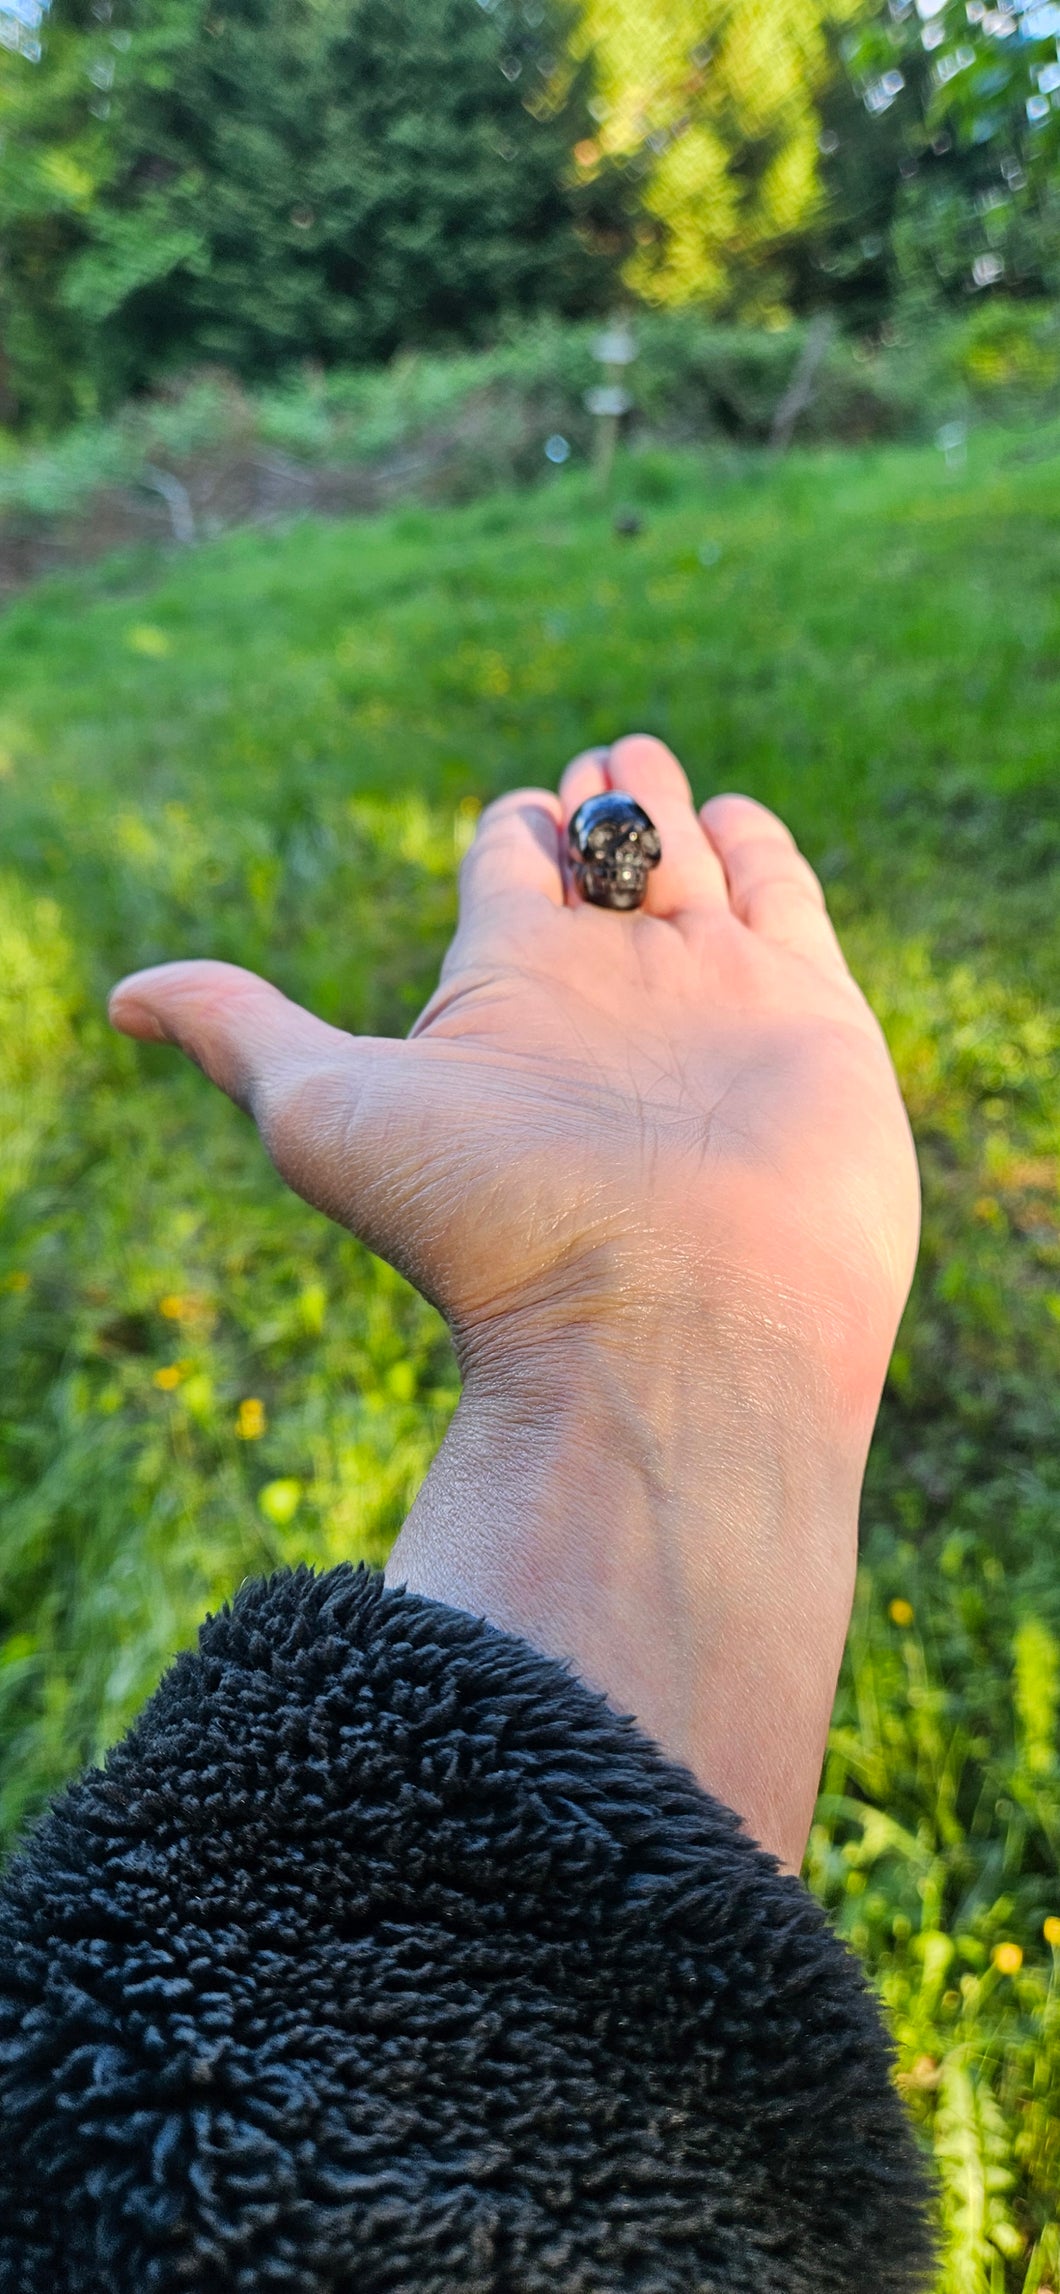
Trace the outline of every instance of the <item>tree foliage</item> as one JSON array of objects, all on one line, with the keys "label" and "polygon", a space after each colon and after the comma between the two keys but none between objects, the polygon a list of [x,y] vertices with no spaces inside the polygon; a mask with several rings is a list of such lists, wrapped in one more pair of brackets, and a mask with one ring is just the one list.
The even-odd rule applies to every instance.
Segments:
[{"label": "tree foliage", "polygon": [[623,292],[655,307],[697,306],[717,316],[772,324],[828,304],[852,330],[878,335],[897,306],[921,315],[995,293],[1050,297],[1060,278],[1060,7],[1049,0],[637,0],[316,0],[52,0],[42,28],[29,23],[45,0],[0,0],[0,418],[48,427],[204,361],[260,381],[299,363],[361,365],[419,346],[481,343],[510,315],[593,312]]},{"label": "tree foliage", "polygon": [[868,9],[845,43],[844,60],[849,83],[893,154],[885,203],[891,289],[911,303],[962,304],[969,295],[995,289],[1025,295],[1051,293],[1060,281],[1060,116],[1055,105],[1060,93],[1060,8],[1048,0],[1010,0],[997,8],[966,0],[897,0],[894,5]]},{"label": "tree foliage", "polygon": [[714,307],[767,313],[785,301],[792,250],[820,207],[819,100],[835,68],[827,37],[832,23],[849,19],[859,0],[646,0],[634,11],[622,0],[585,0],[582,35],[598,56],[602,84],[597,149],[633,164],[642,178],[639,243],[626,272],[630,286],[649,300],[669,305],[704,299]]},{"label": "tree foliage", "polygon": [[83,401],[79,389],[80,351],[75,320],[61,298],[66,271],[83,241],[110,163],[104,104],[86,73],[86,61],[93,42],[87,0],[67,0],[49,24],[46,61],[17,49],[0,51],[0,412],[7,419],[30,406],[47,423]]},{"label": "tree foliage", "polygon": [[591,66],[569,63],[562,0],[218,0],[98,0],[94,0],[58,0],[38,66],[3,57],[4,148],[0,192],[4,333],[22,397],[50,416],[62,394],[103,403],[174,364],[215,360],[246,376],[270,373],[300,357],[327,362],[381,358],[406,345],[471,338],[505,312],[580,308],[607,297],[608,269],[594,226],[607,207],[606,187],[579,188],[571,178],[570,149],[587,126]]},{"label": "tree foliage", "polygon": [[893,303],[945,305],[999,287],[1022,294],[1052,293],[1060,279],[1060,8],[1049,0],[855,0],[646,0],[634,11],[622,0],[583,0],[582,36],[598,53],[602,83],[596,151],[623,157],[639,177],[640,222],[627,280],[642,297],[665,304],[698,301],[746,316],[831,302],[855,325],[879,326]]}]

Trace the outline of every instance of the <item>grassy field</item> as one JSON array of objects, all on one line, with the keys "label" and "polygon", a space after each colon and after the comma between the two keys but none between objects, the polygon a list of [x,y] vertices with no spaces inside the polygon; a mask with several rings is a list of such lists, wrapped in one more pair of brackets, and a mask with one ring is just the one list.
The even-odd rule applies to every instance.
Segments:
[{"label": "grassy field", "polygon": [[283,1192],[244,1120],[173,1056],[115,1039],[103,1021],[104,990],[123,968],[176,954],[213,953],[257,967],[337,1023],[401,1032],[430,987],[452,918],[454,865],[483,798],[522,779],[551,779],[573,749],[628,728],[655,729],[683,753],[699,795],[736,785],[780,808],[823,873],[849,955],[886,1024],[918,1135],[927,1198],[924,1250],[870,1465],[858,1605],[807,1875],[880,1986],[898,2043],[901,2079],[940,2168],[945,2294],[1041,2294],[1060,2285],[1060,1227],[1060,771],[1060,434],[975,436],[959,471],[930,448],[761,459],[640,457],[620,475],[643,531],[621,540],[584,474],[461,510],[235,535],[175,560],[125,560],[28,596],[0,621],[0,1809],[9,1839],[59,1779],[114,1738],[207,1606],[278,1560],[384,1556],[455,1398],[445,1332],[397,1278]]}]

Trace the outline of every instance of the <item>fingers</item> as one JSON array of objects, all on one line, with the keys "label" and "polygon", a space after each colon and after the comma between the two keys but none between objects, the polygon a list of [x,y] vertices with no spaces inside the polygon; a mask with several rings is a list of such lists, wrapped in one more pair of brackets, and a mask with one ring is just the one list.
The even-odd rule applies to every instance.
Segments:
[{"label": "fingers", "polygon": [[113,991],[108,1007],[113,1026],[139,1040],[171,1043],[182,1050],[239,1105],[257,1116],[271,1086],[282,1083],[295,1071],[351,1053],[351,1039],[294,1004],[264,980],[234,966],[214,961],[186,961],[152,968],[126,977]]},{"label": "fingers", "polygon": [[846,968],[817,876],[800,852],[784,822],[757,801],[737,793],[716,796],[703,806],[700,818],[723,867],[732,911],[753,933],[832,967]]},{"label": "fingers", "polygon": [[558,908],[563,905],[564,891],[560,865],[561,806],[555,792],[530,788],[510,792],[489,805],[482,814],[473,843],[462,862],[460,884],[461,924],[472,924],[489,915],[499,901],[506,912],[516,903],[545,899]]},{"label": "fingers", "polygon": [[669,748],[650,735],[631,735],[617,742],[609,751],[591,751],[574,760],[563,777],[560,793],[566,820],[587,797],[609,787],[627,792],[644,808],[659,829],[663,858],[649,879],[645,912],[666,917],[682,910],[727,906],[726,880],[719,860],[696,815],[687,776]]},{"label": "fingers", "polygon": [[580,806],[590,797],[603,793],[610,785],[607,768],[610,751],[605,746],[582,752],[573,759],[562,775],[559,786],[559,798],[564,829]]}]

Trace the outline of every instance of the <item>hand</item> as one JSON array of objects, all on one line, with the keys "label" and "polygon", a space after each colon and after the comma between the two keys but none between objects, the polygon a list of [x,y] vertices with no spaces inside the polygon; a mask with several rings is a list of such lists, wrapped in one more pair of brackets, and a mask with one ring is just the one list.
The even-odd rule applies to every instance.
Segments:
[{"label": "hand", "polygon": [[[793,1330],[856,1406],[874,1412],[915,1258],[919,1215],[915,1157],[890,1061],[878,1025],[846,968],[814,877],[781,822],[747,797],[716,797],[696,819],[682,768],[658,742],[635,737],[569,768],[560,794],[518,790],[487,809],[462,872],[460,922],[436,992],[406,1041],[351,1037],[313,1018],[254,975],[211,962],[177,963],[127,978],[111,997],[113,1023],[132,1035],[176,1043],[254,1117],[279,1172],[307,1200],[356,1232],[438,1305],[449,1323],[467,1377],[506,1371],[568,1335],[726,1312]],[[642,913],[618,916],[582,904],[560,868],[566,818],[586,796],[608,785],[626,787],[657,819],[665,852]]]},{"label": "hand", "polygon": [[[131,1035],[175,1042],[254,1117],[276,1166],[295,1189],[399,1267],[446,1314],[466,1378],[453,1431],[395,1552],[391,1573],[571,1657],[794,1863],[805,1838],[849,1608],[858,1494],[885,1371],[915,1262],[920,1197],[910,1132],[881,1030],[846,968],[815,879],[780,820],[747,797],[716,796],[697,818],[681,766],[659,742],[638,736],[574,761],[559,793],[520,790],[488,808],[462,873],[459,926],[436,992],[406,1042],[349,1037],[311,1017],[254,976],[214,963],[175,964],[131,977],[114,992],[112,1019]],[[664,851],[642,912],[624,916],[585,907],[562,866],[565,822],[588,794],[624,787],[656,820]]]}]

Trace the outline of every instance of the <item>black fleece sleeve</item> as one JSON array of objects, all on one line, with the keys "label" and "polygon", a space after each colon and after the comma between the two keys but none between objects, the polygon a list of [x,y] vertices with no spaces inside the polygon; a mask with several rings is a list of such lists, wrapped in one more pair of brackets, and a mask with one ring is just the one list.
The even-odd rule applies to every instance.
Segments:
[{"label": "black fleece sleeve", "polygon": [[889,2054],[864,1981],[804,1890],[744,1837],[734,1817],[565,1669],[483,1622],[344,1566],[320,1577],[304,1570],[248,1585],[175,1664],[125,1741],[58,1801],[9,1872],[0,1895],[0,2294],[486,2294],[915,2294],[930,2274],[923,2174],[890,2080]]}]

